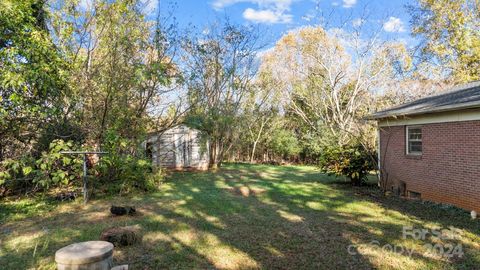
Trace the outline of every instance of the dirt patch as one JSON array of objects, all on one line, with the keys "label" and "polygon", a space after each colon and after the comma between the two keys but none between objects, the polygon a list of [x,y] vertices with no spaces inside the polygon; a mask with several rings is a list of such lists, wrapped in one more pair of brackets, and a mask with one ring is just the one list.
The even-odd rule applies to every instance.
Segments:
[{"label": "dirt patch", "polygon": [[227,188],[228,191],[233,194],[239,196],[246,197],[255,196],[263,193],[267,190],[263,189],[254,187],[243,186],[239,186],[241,187],[233,187]]}]

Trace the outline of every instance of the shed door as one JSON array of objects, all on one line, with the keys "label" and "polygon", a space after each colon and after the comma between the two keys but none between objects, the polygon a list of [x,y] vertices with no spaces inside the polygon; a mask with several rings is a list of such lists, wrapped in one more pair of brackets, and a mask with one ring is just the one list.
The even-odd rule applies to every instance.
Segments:
[{"label": "shed door", "polygon": [[192,152],[192,148],[191,141],[189,137],[190,136],[185,135],[182,139],[182,150],[181,148],[182,156],[183,167],[187,167],[191,166]]}]

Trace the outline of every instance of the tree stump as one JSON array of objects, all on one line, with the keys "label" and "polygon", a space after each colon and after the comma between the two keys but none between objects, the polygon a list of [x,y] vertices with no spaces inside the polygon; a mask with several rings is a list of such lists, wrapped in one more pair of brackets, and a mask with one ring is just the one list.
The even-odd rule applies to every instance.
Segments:
[{"label": "tree stump", "polygon": [[55,260],[57,264],[57,269],[62,270],[110,270],[113,265],[113,249],[114,247],[111,243],[103,241],[89,241],[87,242],[75,243],[67,246],[59,250],[55,253]]},{"label": "tree stump", "polygon": [[116,206],[112,205],[110,209],[110,212],[114,215],[118,216],[125,215],[132,215],[136,213],[136,211],[135,207],[131,206]]},{"label": "tree stump", "polygon": [[76,199],[77,195],[75,192],[64,192],[59,194],[58,193],[55,197],[55,200],[60,201],[72,201]]},{"label": "tree stump", "polygon": [[115,246],[127,246],[135,244],[141,242],[141,238],[140,227],[139,225],[135,225],[136,226],[116,227],[108,228],[103,231],[100,237],[101,240],[106,241],[111,243]]}]

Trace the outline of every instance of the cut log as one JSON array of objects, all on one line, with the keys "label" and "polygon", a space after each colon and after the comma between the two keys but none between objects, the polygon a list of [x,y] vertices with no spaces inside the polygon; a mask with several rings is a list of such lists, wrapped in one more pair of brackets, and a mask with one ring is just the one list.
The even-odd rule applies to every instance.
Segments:
[{"label": "cut log", "polygon": [[55,196],[55,200],[60,201],[72,201],[76,199],[77,195],[75,192],[65,192],[63,193],[58,194]]},{"label": "cut log", "polygon": [[112,205],[110,209],[110,212],[114,215],[118,216],[125,215],[132,215],[136,213],[136,209],[134,207],[130,206],[116,206]]},{"label": "cut log", "polygon": [[134,225],[136,226],[116,227],[108,228],[103,231],[100,238],[102,241],[106,241],[111,243],[115,246],[126,246],[133,245],[137,243],[141,242],[141,229],[139,225]]}]

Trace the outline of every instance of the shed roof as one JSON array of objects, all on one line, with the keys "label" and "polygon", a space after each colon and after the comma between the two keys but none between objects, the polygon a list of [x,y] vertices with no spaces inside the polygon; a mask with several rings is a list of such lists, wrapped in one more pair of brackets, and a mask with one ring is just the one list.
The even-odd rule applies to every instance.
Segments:
[{"label": "shed roof", "polygon": [[456,86],[451,89],[439,94],[420,99],[377,112],[369,116],[369,119],[379,119],[393,117],[416,115],[431,113],[451,111],[474,108],[480,108],[480,81],[476,81]]},{"label": "shed roof", "polygon": [[154,130],[147,133],[147,137],[149,137],[166,134],[167,133],[184,133],[190,131],[199,131],[198,129],[194,128],[191,127],[183,123],[181,123],[172,126],[166,129],[164,129]]}]

